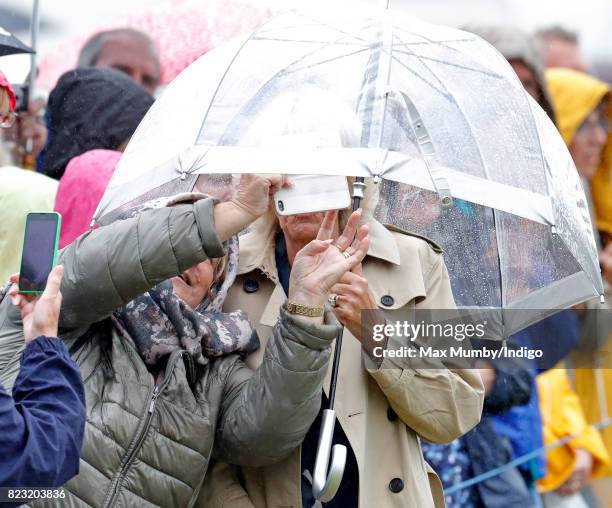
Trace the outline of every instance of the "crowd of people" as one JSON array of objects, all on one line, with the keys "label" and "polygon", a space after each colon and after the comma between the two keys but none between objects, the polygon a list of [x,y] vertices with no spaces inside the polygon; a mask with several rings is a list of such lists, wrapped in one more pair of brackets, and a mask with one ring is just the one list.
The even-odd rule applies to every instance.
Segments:
[{"label": "crowd of people", "polygon": [[[452,281],[442,248],[427,238],[379,223],[373,214],[377,196],[367,194],[360,210],[277,216],[269,195],[290,184],[284,176],[242,175],[231,196],[212,195],[202,179],[187,193],[137,205],[108,225],[92,229],[91,220],[126,145],[154,101],[160,81],[159,54],[148,35],[126,27],[96,34],[83,46],[75,69],[64,74],[45,100],[39,99],[15,115],[15,96],[8,81],[0,73],[0,120],[4,128],[0,148],[0,280],[0,358],[0,487],[63,487],[63,499],[38,499],[32,506],[185,506],[254,508],[320,506],[311,493],[322,411],[330,397],[328,373],[334,340],[342,332],[334,443],[344,444],[349,452],[339,493],[323,507],[408,507],[495,508],[499,507],[612,508],[612,434],[607,407],[612,406],[610,343],[599,299],[560,312],[516,334],[508,341],[518,348],[546,338],[558,361],[554,368],[523,359],[479,360],[474,369],[382,368],[362,330],[362,310],[454,309]],[[488,41],[508,60],[523,86],[557,127],[573,159],[589,203],[604,283],[612,285],[612,162],[610,85],[590,75],[575,34],[556,26],[531,35],[512,27],[471,25],[464,28]],[[351,116],[322,93],[310,92],[282,97],[288,114],[265,118],[252,129],[254,145],[266,146],[266,138],[322,131],[330,136],[317,144],[355,146],[359,135]],[[40,299],[19,293],[17,276],[26,213],[49,210],[62,213],[59,260]],[[36,160],[33,169],[24,169],[24,154]]]}]

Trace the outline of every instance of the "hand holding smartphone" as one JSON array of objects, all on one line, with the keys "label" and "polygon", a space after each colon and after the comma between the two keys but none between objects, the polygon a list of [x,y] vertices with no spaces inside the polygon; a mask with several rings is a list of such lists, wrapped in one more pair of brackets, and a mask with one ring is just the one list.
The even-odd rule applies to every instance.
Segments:
[{"label": "hand holding smartphone", "polygon": [[12,275],[10,281],[14,284],[9,291],[13,305],[19,308],[22,320],[25,343],[27,344],[39,336],[52,337],[58,337],[58,327],[62,296],[60,290],[63,273],[63,268],[60,264],[54,268],[49,275],[45,289],[40,297],[34,294],[20,294],[16,284],[18,280],[17,275]]},{"label": "hand holding smartphone", "polygon": [[283,188],[274,194],[275,209],[279,215],[291,215],[349,208],[351,199],[346,176],[331,175],[290,175],[289,178],[292,184],[290,188]]},{"label": "hand holding smartphone", "polygon": [[61,215],[56,212],[32,212],[27,214],[25,229],[21,263],[18,286],[20,293],[42,293],[46,287],[47,279],[56,262],[61,222]]}]

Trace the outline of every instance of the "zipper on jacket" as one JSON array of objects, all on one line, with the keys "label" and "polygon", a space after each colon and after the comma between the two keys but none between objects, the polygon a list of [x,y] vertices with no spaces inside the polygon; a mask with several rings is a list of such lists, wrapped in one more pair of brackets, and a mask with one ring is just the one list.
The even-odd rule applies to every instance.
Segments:
[{"label": "zipper on jacket", "polygon": [[150,416],[154,411],[156,401],[159,394],[159,386],[156,385],[154,389],[153,393],[150,399],[149,409],[148,412]]},{"label": "zipper on jacket", "polygon": [[137,430],[119,471],[112,483],[103,506],[106,508],[112,507],[119,491],[119,487],[121,482],[127,473],[134,459],[140,450],[149,430],[158,397],[169,383],[177,360],[183,355],[184,351],[179,350],[172,353],[170,358],[167,364],[165,377],[161,384],[155,385],[148,401],[147,410],[143,424]]}]

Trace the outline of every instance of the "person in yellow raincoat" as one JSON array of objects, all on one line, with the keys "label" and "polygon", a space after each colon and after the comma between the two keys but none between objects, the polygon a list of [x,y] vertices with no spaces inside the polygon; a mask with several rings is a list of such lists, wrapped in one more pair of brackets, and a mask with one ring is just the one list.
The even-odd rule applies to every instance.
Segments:
[{"label": "person in yellow raincoat", "polygon": [[[538,485],[543,492],[555,492],[566,498],[578,490],[591,478],[609,474],[609,453],[612,449],[612,428],[604,429],[607,451],[601,435],[591,424],[600,422],[605,416],[599,410],[598,400],[602,397],[597,388],[612,383],[612,371],[589,369],[575,370],[576,392],[572,388],[567,371],[560,369],[554,369],[538,377],[538,385],[546,445],[574,434],[578,437],[551,451],[547,456],[547,474]],[[558,127],[568,147],[583,181],[588,200],[592,191],[597,213],[597,229],[612,231],[612,188],[610,184],[610,158],[602,156],[611,149],[609,130],[610,110],[609,100],[610,90],[608,85],[586,74],[572,70],[559,68],[546,70],[546,77],[556,114]],[[612,389],[608,392],[608,406],[612,406]],[[606,253],[605,249],[601,254],[603,264]],[[606,379],[595,379],[603,374]],[[612,367],[608,354],[608,367]]]},{"label": "person in yellow raincoat", "polygon": [[[547,475],[538,482],[539,491],[553,495],[544,496],[545,506],[557,506],[556,502],[561,498],[569,498],[577,493],[590,479],[605,475],[608,471],[610,459],[599,432],[587,422],[578,396],[571,386],[566,369],[554,368],[536,377],[543,425],[544,445],[549,445],[559,440],[575,435],[576,437],[561,446],[555,448],[548,453],[546,463]],[[579,500],[575,500],[575,507],[582,506]]]}]

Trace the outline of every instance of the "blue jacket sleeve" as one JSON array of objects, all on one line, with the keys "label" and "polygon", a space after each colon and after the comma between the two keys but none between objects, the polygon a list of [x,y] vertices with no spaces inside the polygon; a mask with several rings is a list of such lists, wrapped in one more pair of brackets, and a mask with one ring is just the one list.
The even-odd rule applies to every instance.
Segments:
[{"label": "blue jacket sleeve", "polygon": [[[487,360],[496,373],[495,381],[491,391],[485,398],[483,409],[483,414],[494,415],[504,412],[516,405],[524,405],[530,401],[533,378],[533,373],[526,359],[507,356],[498,358],[494,360]],[[519,346],[512,337],[506,343],[507,350],[518,350]],[[475,348],[481,347],[487,343],[477,339],[472,341]]]},{"label": "blue jacket sleeve", "polygon": [[14,385],[12,399],[0,385],[0,487],[54,487],[61,486],[78,473],[80,451],[83,439],[85,420],[85,402],[83,382],[79,368],[70,357],[63,341],[53,338],[39,337],[27,345],[23,353],[20,371]]}]

